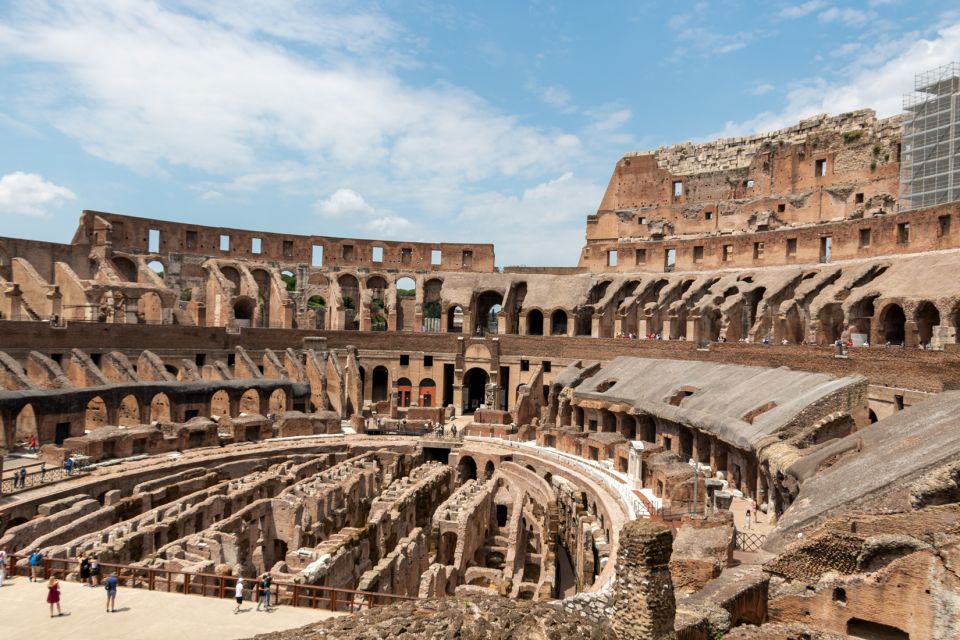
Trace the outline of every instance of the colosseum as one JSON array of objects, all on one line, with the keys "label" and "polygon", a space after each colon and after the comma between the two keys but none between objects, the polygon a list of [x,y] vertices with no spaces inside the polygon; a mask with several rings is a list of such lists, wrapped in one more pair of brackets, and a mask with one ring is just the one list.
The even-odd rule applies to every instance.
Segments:
[{"label": "colosseum", "polygon": [[317,615],[306,627],[274,630],[264,638],[388,638],[832,639],[949,639],[960,634],[960,174],[960,137],[960,65],[928,75],[902,116],[880,119],[870,110],[818,116],[770,133],[626,154],[617,162],[598,210],[586,217],[585,243],[575,268],[496,267],[491,244],[421,243],[258,232],[84,210],[70,245],[0,237],[0,421],[3,425],[0,548],[7,552],[7,577],[56,576],[68,584],[87,578],[81,556],[116,574],[124,593],[161,591],[179,599],[230,598],[243,577],[248,606],[266,597],[259,580],[269,575],[272,605]]}]

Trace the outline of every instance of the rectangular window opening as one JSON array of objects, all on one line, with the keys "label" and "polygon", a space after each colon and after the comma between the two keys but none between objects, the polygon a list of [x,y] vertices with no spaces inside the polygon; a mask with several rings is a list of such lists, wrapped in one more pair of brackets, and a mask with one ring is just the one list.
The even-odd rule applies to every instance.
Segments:
[{"label": "rectangular window opening", "polygon": [[402,354],[399,356],[399,360],[400,366],[404,367],[409,366],[409,355],[407,354]]},{"label": "rectangular window opening", "polygon": [[323,264],[323,247],[320,245],[313,245],[311,253],[311,266],[316,267],[321,267]]},{"label": "rectangular window opening", "polygon": [[148,235],[148,252],[156,253],[160,251],[160,229],[150,229]]},{"label": "rectangular window opening", "polygon": [[383,247],[376,246],[372,248],[372,261],[375,263],[382,263],[383,261],[384,250]]},{"label": "rectangular window opening", "polygon": [[698,245],[699,246],[694,246],[693,251],[693,261],[696,263],[702,262],[704,254],[704,246]]},{"label": "rectangular window opening", "polygon": [[258,237],[251,238],[251,252],[254,254],[261,254],[262,250],[262,239]]},{"label": "rectangular window opening", "polygon": [[551,361],[543,361],[542,364],[542,369],[544,373],[548,373],[551,372],[552,366]]},{"label": "rectangular window opening", "polygon": [[647,259],[646,254],[646,249],[635,249],[635,264],[639,265],[645,263]]},{"label": "rectangular window opening", "polygon": [[855,204],[863,204],[864,202],[864,193],[856,193],[855,196]]},{"label": "rectangular window opening", "polygon": [[187,230],[185,233],[185,244],[187,249],[196,249],[198,242],[198,236],[197,231]]},{"label": "rectangular window opening", "polygon": [[859,248],[868,248],[871,244],[871,228],[859,229]]},{"label": "rectangular window opening", "polygon": [[471,268],[473,263],[473,252],[470,250],[464,250],[462,253],[462,266],[465,268]]},{"label": "rectangular window opening", "polygon": [[607,252],[607,266],[613,267],[617,266],[618,254],[616,250],[611,250]]},{"label": "rectangular window opening", "polygon": [[676,263],[676,248],[670,248],[665,250],[665,264],[664,262],[665,271],[671,272],[675,269]]},{"label": "rectangular window opening", "polygon": [[520,364],[520,370],[524,372],[529,370],[529,360],[523,359],[521,359]]},{"label": "rectangular window opening", "polygon": [[753,253],[753,257],[755,260],[763,258],[764,252],[764,242],[754,242]]},{"label": "rectangular window opening", "polygon": [[821,263],[827,263],[831,261],[832,247],[832,236],[822,236],[820,239],[820,253],[819,257]]},{"label": "rectangular window opening", "polygon": [[777,205],[777,211],[778,213],[782,213],[786,211],[785,210],[786,205],[782,203]]},{"label": "rectangular window opening", "polygon": [[401,249],[401,265],[412,265],[412,249],[407,247]]},{"label": "rectangular window opening", "polygon": [[354,256],[354,246],[351,244],[347,244],[341,246],[341,258],[346,261],[352,261]]},{"label": "rectangular window opening", "polygon": [[827,159],[820,159],[815,161],[815,177],[825,177],[827,174]]},{"label": "rectangular window opening", "polygon": [[786,242],[786,254],[788,257],[796,255],[797,249],[797,238],[788,238]]},{"label": "rectangular window opening", "polygon": [[230,252],[230,246],[231,236],[224,234],[219,235],[219,247],[220,251],[225,252]]},{"label": "rectangular window opening", "polygon": [[424,355],[423,358],[423,366],[426,367],[432,367],[433,365],[433,356],[431,355]]},{"label": "rectangular window opening", "polygon": [[727,262],[731,260],[733,255],[733,245],[723,245],[722,261]]},{"label": "rectangular window opening", "polygon": [[673,198],[680,198],[683,194],[683,181],[673,181]]},{"label": "rectangular window opening", "polygon": [[903,223],[897,224],[897,240],[898,244],[905,244],[909,243],[910,235],[910,227],[909,223]]},{"label": "rectangular window opening", "polygon": [[442,261],[442,250],[431,250],[431,266],[437,266],[441,265]]},{"label": "rectangular window opening", "polygon": [[707,220],[708,221],[713,219],[713,212],[711,211],[706,211],[704,215],[705,215],[705,220]]},{"label": "rectangular window opening", "polygon": [[288,240],[284,240],[282,246],[282,252],[284,258],[293,258],[294,252],[294,245],[293,241]]},{"label": "rectangular window opening", "polygon": [[940,238],[945,237],[950,234],[951,224],[951,215],[943,215],[938,218],[938,233]]}]

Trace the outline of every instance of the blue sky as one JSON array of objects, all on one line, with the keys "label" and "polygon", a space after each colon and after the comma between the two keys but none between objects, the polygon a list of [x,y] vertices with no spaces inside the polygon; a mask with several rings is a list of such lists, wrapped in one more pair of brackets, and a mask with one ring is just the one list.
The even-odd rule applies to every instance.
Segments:
[{"label": "blue sky", "polygon": [[768,2],[707,1],[703,2],[429,2],[425,0],[369,2],[104,1],[65,3],[0,0],[0,215],[2,235],[67,242],[83,208],[198,223],[302,234],[496,243],[498,265],[575,265],[583,240],[585,216],[595,211],[615,163],[623,153],[691,140],[740,135],[785,126],[812,114],[872,107],[882,115],[896,114],[915,73],[960,58],[960,13],[955,2],[915,0]]}]

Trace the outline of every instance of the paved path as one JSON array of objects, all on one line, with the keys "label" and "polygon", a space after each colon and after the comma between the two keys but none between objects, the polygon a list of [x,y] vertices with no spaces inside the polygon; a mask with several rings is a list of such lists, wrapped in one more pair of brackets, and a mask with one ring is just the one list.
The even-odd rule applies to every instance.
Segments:
[{"label": "paved path", "polygon": [[325,611],[281,606],[269,613],[257,612],[255,603],[245,602],[239,614],[232,613],[234,602],[230,600],[120,588],[117,597],[117,612],[108,614],[105,610],[106,593],[102,587],[85,587],[75,583],[61,582],[61,606],[65,616],[50,618],[44,583],[30,583],[25,576],[6,581],[0,593],[0,627],[4,638],[42,638],[46,640],[114,640],[126,638],[141,640],[226,640],[252,637],[257,634],[302,626],[336,615]]}]

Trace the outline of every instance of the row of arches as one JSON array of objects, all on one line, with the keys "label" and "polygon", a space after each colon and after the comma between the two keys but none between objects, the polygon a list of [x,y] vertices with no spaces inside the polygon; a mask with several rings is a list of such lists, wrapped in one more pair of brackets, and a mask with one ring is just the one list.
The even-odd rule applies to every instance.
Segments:
[{"label": "row of arches", "polygon": [[568,331],[568,319],[567,312],[562,309],[556,309],[550,315],[549,327],[545,326],[545,317],[543,312],[538,309],[531,309],[526,316],[526,335],[545,335],[545,331],[549,331],[548,335],[559,336],[567,335]]}]

